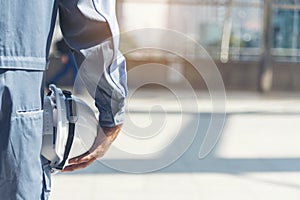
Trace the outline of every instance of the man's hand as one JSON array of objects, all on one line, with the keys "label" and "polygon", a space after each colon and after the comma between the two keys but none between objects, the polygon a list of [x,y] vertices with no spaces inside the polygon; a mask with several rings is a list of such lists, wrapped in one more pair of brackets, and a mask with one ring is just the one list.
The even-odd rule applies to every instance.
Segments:
[{"label": "man's hand", "polygon": [[73,171],[75,170],[84,168],[92,163],[96,159],[101,157],[106,153],[110,146],[117,136],[121,129],[121,125],[120,125],[110,128],[99,128],[97,136],[94,143],[92,147],[89,151],[82,155],[75,158],[70,159],[68,163],[69,163],[69,166],[65,167],[62,171],[62,172],[66,172]]}]

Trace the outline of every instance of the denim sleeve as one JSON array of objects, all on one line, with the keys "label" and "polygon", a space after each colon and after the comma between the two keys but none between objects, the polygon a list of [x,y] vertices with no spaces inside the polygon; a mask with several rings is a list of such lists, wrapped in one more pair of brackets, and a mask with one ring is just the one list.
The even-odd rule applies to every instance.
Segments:
[{"label": "denim sleeve", "polygon": [[74,51],[75,58],[79,69],[79,76],[86,86],[89,93],[95,100],[95,104],[99,111],[99,124],[103,127],[112,127],[123,123],[125,112],[125,99],[127,95],[126,72],[126,66],[125,59],[118,50],[118,27],[115,15],[115,1],[111,0],[95,0],[91,1],[85,0],[61,0],[59,3],[59,9],[60,25],[65,40]]}]

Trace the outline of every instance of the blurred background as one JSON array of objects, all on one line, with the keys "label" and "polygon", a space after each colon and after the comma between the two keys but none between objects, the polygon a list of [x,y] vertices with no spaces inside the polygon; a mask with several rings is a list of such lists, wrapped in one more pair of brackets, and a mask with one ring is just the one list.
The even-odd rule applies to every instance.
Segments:
[{"label": "blurred background", "polygon": [[[163,118],[167,124],[157,133],[171,137],[176,130],[171,126],[178,122],[186,124],[184,129],[179,128],[177,137],[185,137],[192,128],[191,123],[198,122],[195,138],[178,160],[150,173],[142,174],[135,174],[120,172],[98,161],[86,169],[72,173],[53,175],[53,190],[51,199],[102,199],[107,200],[132,199],[198,199],[210,200],[229,199],[300,199],[300,93],[300,67],[300,1],[296,0],[117,0],[117,14],[121,32],[124,33],[143,28],[169,29],[177,31],[202,45],[213,60],[221,75],[226,91],[226,119],[218,142],[212,152],[203,159],[199,159],[199,150],[211,122],[212,112],[211,98],[204,79],[186,59],[172,56],[168,53],[157,50],[142,50],[125,53],[127,63],[129,92],[140,85],[141,80],[150,77],[153,83],[164,83],[181,94],[173,94],[170,89],[157,84],[148,84],[131,94],[126,108],[130,122],[124,124],[124,130],[118,138],[116,144],[122,143],[122,134],[135,137],[145,133],[134,132],[136,126],[146,127]],[[54,82],[59,86],[69,88],[73,86],[75,70],[62,70],[61,66],[68,62],[53,45],[50,58],[50,67],[47,73],[48,81]],[[154,158],[144,159],[136,159],[112,153],[103,159],[115,162],[114,166],[123,166],[146,165]],[[146,40],[148,36],[128,37],[121,37],[121,45],[134,47]],[[186,111],[178,109],[178,95],[182,96],[179,103],[189,104],[192,98],[196,100],[197,105],[191,104]],[[182,47],[187,55],[200,56],[190,47],[186,45]],[[190,83],[196,96],[184,89],[183,84],[186,80]],[[61,39],[60,27],[56,27],[53,44]],[[83,90],[79,95],[92,105],[92,101]],[[146,70],[130,71],[144,64],[150,64]],[[153,107],[158,105],[164,108],[164,112],[158,110],[150,112]],[[154,63],[168,66],[159,68],[150,66]],[[157,156],[162,160],[169,155],[162,153]],[[170,68],[175,70],[183,76],[176,75]],[[163,42],[165,38],[156,38]],[[132,151],[139,151],[139,146]],[[179,120],[185,117],[186,121]]]},{"label": "blurred background", "polygon": [[[117,11],[121,32],[129,31],[142,28],[159,28],[176,30],[190,37],[201,44],[205,48],[216,63],[222,75],[227,90],[250,90],[297,91],[300,87],[300,82],[298,79],[298,69],[300,43],[299,34],[300,18],[299,20],[300,7],[299,2],[295,0],[275,0],[271,1],[253,0],[216,0],[212,1],[204,0],[154,0],[150,1],[144,0],[117,0]],[[168,58],[147,52],[147,54],[137,56],[133,54],[127,55],[128,70],[134,67],[137,63],[142,61],[149,62],[149,60],[161,63],[165,62]],[[200,89],[205,88],[204,83],[199,81],[199,77],[195,77],[191,68],[187,63],[181,62],[177,65],[177,70],[181,70],[195,88]],[[137,43],[144,38],[126,38],[126,42],[130,44]],[[49,72],[49,76],[57,70],[59,64],[52,62]],[[61,36],[59,28],[57,28],[54,41],[59,40]],[[57,55],[57,50],[53,48],[51,57],[54,62]],[[159,78],[164,79],[169,76],[163,73]],[[134,80],[129,79],[129,85],[134,84]],[[64,84],[70,84],[67,77]]]}]

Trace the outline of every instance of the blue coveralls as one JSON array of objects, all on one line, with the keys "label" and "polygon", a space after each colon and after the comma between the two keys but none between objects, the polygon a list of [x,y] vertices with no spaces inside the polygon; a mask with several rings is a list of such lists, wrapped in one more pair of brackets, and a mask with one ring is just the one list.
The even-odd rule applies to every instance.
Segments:
[{"label": "blue coveralls", "polygon": [[[50,191],[50,181],[49,168],[46,161],[40,157],[40,153],[42,142],[43,116],[43,78],[56,17],[59,10],[60,24],[65,39],[75,52],[77,65],[83,67],[83,78],[89,91],[94,98],[99,111],[99,125],[107,127],[111,127],[123,123],[124,117],[124,103],[127,92],[126,83],[125,60],[118,52],[118,26],[115,14],[115,0],[110,0],[0,0],[0,137],[0,200],[8,200],[23,199],[28,200],[47,199]],[[112,36],[111,40],[105,40]]]}]

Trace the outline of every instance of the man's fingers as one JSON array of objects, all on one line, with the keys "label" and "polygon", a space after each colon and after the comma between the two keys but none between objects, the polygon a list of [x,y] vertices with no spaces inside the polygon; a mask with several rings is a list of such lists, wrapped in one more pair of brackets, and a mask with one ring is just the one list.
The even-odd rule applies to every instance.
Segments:
[{"label": "man's fingers", "polygon": [[76,164],[88,162],[90,160],[94,159],[95,157],[94,155],[89,152],[86,152],[86,153],[80,156],[73,158],[68,161],[69,164]]},{"label": "man's fingers", "polygon": [[68,166],[63,169],[62,172],[69,172],[79,169],[85,168],[89,163],[88,162],[86,163],[82,163]]},{"label": "man's fingers", "polygon": [[92,159],[87,161],[88,162],[83,162],[76,164],[70,165],[66,167],[61,171],[63,172],[69,172],[80,169],[84,168],[91,164],[95,159],[94,156]]}]

